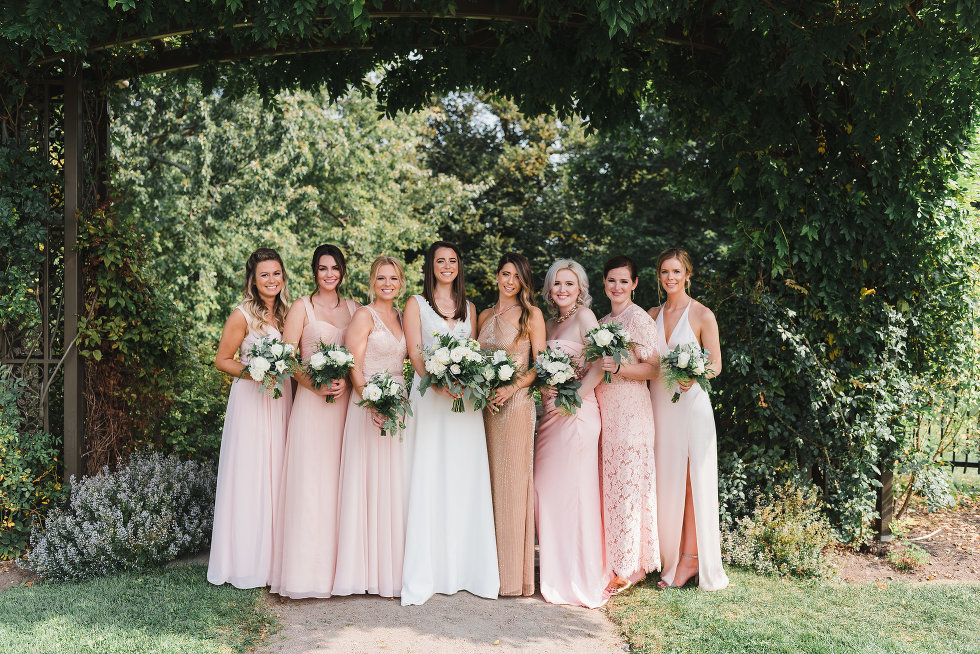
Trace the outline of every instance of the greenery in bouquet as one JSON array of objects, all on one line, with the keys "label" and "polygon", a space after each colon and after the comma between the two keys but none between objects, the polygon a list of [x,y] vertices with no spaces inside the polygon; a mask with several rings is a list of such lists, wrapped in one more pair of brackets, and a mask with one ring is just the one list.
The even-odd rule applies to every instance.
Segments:
[{"label": "greenery in bouquet", "polygon": [[662,379],[667,389],[675,388],[671,401],[675,403],[680,399],[679,381],[694,380],[706,393],[710,393],[710,382],[707,376],[712,371],[709,358],[710,353],[709,349],[704,349],[693,343],[679,345],[665,355],[661,357]]},{"label": "greenery in bouquet", "polygon": [[[336,379],[341,379],[347,376],[348,372],[354,367],[354,357],[345,346],[333,344],[326,344],[320,341],[315,352],[311,356],[304,369],[314,388],[318,389],[324,385],[329,385]],[[329,394],[326,398],[327,403],[335,402],[335,396]]]},{"label": "greenery in bouquet", "polygon": [[420,379],[419,390],[422,396],[430,386],[444,387],[455,396],[452,407],[452,412],[462,412],[464,408],[463,398],[470,400],[475,406],[478,402],[485,404],[489,393],[487,389],[484,371],[485,364],[479,343],[475,340],[468,338],[457,338],[448,334],[437,333],[433,334],[437,339],[430,347],[420,348],[426,372]]},{"label": "greenery in bouquet", "polygon": [[362,400],[356,403],[358,406],[367,407],[374,410],[386,420],[381,428],[381,435],[393,436],[405,429],[406,425],[405,421],[407,416],[413,415],[405,387],[393,378],[389,372],[380,372],[373,374],[362,390]]},{"label": "greenery in bouquet", "polygon": [[513,382],[518,369],[513,357],[504,350],[483,350],[483,355],[486,396],[473,402],[476,409],[481,409],[489,404],[493,391]]},{"label": "greenery in bouquet", "polygon": [[[585,338],[585,361],[592,362],[608,356],[612,357],[617,364],[622,364],[624,355],[633,350],[636,344],[630,340],[630,333],[618,322],[611,322],[606,324],[602,324],[586,333]],[[603,382],[607,383],[611,382],[611,375],[609,371],[604,371]]]},{"label": "greenery in bouquet", "polygon": [[294,346],[270,335],[266,335],[251,347],[251,357],[245,370],[243,370],[242,377],[247,373],[253,380],[263,385],[271,394],[273,399],[281,398],[284,388],[284,382],[300,364],[297,360]]},{"label": "greenery in bouquet", "polygon": [[582,404],[582,400],[578,390],[581,386],[581,382],[576,378],[575,366],[569,354],[557,347],[553,348],[549,346],[545,351],[539,354],[534,363],[538,376],[538,384],[555,389],[555,406],[566,415],[573,415]]}]

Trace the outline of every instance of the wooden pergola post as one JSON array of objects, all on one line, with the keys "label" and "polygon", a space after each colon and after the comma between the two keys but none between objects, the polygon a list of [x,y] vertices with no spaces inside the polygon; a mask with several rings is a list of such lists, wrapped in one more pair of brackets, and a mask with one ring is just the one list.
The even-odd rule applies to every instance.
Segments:
[{"label": "wooden pergola post", "polygon": [[64,92],[64,133],[65,139],[64,164],[64,345],[66,349],[64,368],[64,437],[63,444],[64,476],[66,481],[73,475],[79,477],[84,473],[83,457],[84,447],[84,402],[83,398],[84,378],[82,361],[78,354],[77,339],[79,318],[83,310],[81,263],[78,248],[78,217],[81,210],[84,179],[84,122],[85,118],[81,66],[77,64],[66,69]]}]

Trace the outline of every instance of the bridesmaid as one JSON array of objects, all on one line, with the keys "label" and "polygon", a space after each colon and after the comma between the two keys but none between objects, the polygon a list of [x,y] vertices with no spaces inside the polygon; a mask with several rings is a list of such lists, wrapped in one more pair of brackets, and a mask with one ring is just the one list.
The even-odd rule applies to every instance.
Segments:
[{"label": "bridesmaid", "polygon": [[[600,414],[594,391],[603,374],[600,365],[591,365],[584,372],[579,390],[583,405],[570,417],[555,408],[553,393],[545,393],[545,412],[538,427],[534,465],[535,511],[540,557],[541,594],[549,603],[577,605],[594,608],[604,605],[608,597],[605,589],[613,576],[606,562],[602,517],[599,470]],[[580,361],[584,345],[584,334],[599,324],[589,306],[588,279],[582,266],[572,260],[557,260],[549,269],[545,278],[544,297],[552,317],[547,323],[547,346],[559,348]]]},{"label": "bridesmaid", "polygon": [[[718,590],[727,586],[729,580],[723,569],[720,548],[716,430],[709,396],[694,382],[680,383],[681,397],[676,404],[669,401],[674,392],[665,388],[658,378],[650,383],[657,433],[670,436],[656,439],[655,453],[658,482],[659,535],[663,556],[663,572],[658,587],[682,587],[691,579],[704,590]],[[661,306],[652,308],[649,313],[656,320],[659,348],[663,354],[680,344],[693,343],[710,350],[710,377],[718,376],[722,367],[718,326],[714,314],[705,306],[688,295],[693,268],[688,252],[672,247],[659,255],[657,267],[660,286],[666,291],[667,299]]]},{"label": "bridesmaid", "polygon": [[506,253],[497,265],[498,300],[494,306],[483,311],[479,317],[479,341],[483,349],[508,351],[519,368],[513,382],[496,390],[484,414],[492,493],[501,596],[534,595],[534,527],[532,457],[534,448],[535,412],[533,398],[527,389],[537,377],[532,360],[545,348],[545,324],[542,312],[533,303],[533,280],[529,263],[522,254]]},{"label": "bridesmaid", "polygon": [[369,593],[389,597],[400,597],[405,533],[402,443],[399,435],[382,437],[379,431],[385,420],[372,410],[358,405],[363,389],[373,374],[386,371],[404,387],[403,365],[407,352],[400,311],[393,304],[403,291],[404,273],[401,263],[392,257],[380,256],[373,262],[369,274],[371,303],[357,310],[347,330],[345,341],[356,362],[350,376],[353,389],[348,406],[340,473],[339,541],[333,595],[344,595]]},{"label": "bridesmaid", "polygon": [[[314,389],[305,373],[298,371],[293,375],[299,385],[289,422],[282,477],[280,508],[276,522],[275,561],[270,591],[293,598],[330,597],[334,581],[337,540],[337,500],[342,439],[348,396],[346,380],[334,380],[330,386]],[[346,273],[346,263],[343,253],[334,245],[324,244],[316,248],[310,264],[317,287],[310,296],[305,296],[293,303],[286,318],[284,341],[297,345],[303,361],[307,362],[321,341],[327,344],[343,344],[345,331],[358,304],[354,300],[342,298],[338,291]],[[336,399],[332,404],[325,401],[328,394]]]},{"label": "bridesmaid", "polygon": [[596,390],[602,421],[601,448],[602,489],[607,552],[611,566],[616,576],[609,587],[610,592],[619,593],[642,579],[646,573],[661,569],[657,528],[653,414],[646,381],[658,374],[658,355],[654,320],[631,300],[638,282],[636,265],[628,256],[618,255],[606,261],[603,273],[606,294],[611,303],[611,313],[600,319],[600,325],[618,321],[629,332],[636,347],[628,363],[617,364],[610,356],[602,361],[602,370],[612,372],[612,383],[599,385]]},{"label": "bridesmaid", "polygon": [[[274,400],[264,387],[245,375],[252,345],[266,335],[280,337],[287,311],[286,273],[280,256],[274,249],[260,248],[251,254],[246,263],[243,299],[225,322],[214,365],[218,370],[235,377],[230,391],[221,442],[210,556],[207,578],[210,583],[218,585],[228,582],[239,588],[263,587],[269,583],[273,562],[274,518],[278,507],[279,487],[287,423],[291,401],[291,384],[286,383],[282,397]],[[239,351],[239,362],[233,357]]]}]

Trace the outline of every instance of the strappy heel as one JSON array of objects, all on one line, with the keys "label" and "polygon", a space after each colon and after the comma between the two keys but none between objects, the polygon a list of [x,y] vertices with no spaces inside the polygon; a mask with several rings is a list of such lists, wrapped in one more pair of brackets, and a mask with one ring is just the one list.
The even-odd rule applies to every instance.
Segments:
[{"label": "strappy heel", "polygon": [[[698,571],[686,580],[683,584],[677,585],[673,583],[668,584],[662,580],[657,582],[657,588],[663,590],[669,588],[684,588],[693,580],[695,587],[699,586],[700,576],[700,572]],[[698,559],[698,555],[694,555],[683,553],[680,555],[687,558]]]}]

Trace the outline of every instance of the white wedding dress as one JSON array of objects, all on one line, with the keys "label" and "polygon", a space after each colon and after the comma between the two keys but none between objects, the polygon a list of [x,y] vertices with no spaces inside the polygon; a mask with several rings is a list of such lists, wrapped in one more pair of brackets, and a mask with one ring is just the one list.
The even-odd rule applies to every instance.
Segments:
[{"label": "white wedding dress", "polygon": [[[452,399],[430,388],[422,397],[418,390],[419,378],[416,374],[410,396],[414,415],[408,421],[404,436],[405,477],[407,481],[406,537],[401,600],[402,606],[423,604],[435,593],[452,594],[463,589],[484,598],[496,598],[500,589],[488,458],[482,412],[476,410],[467,402],[463,413],[452,413]],[[471,333],[471,315],[452,327],[432,309],[422,296],[415,296],[420,312],[422,346],[427,347],[434,342],[434,332],[468,338]]]}]

